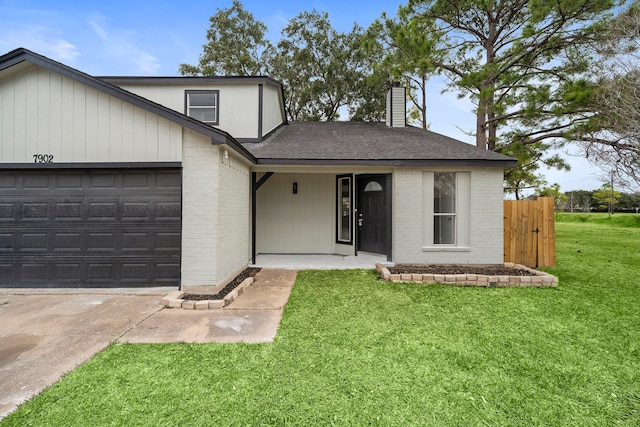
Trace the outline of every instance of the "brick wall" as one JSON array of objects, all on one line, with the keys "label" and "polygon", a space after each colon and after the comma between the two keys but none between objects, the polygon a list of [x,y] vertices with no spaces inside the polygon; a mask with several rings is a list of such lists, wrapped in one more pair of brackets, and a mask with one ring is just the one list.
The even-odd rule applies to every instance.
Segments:
[{"label": "brick wall", "polygon": [[216,269],[217,265],[216,254],[216,248],[218,228],[216,222],[218,211],[218,200],[217,195],[219,180],[219,174],[218,169],[220,165],[218,149],[212,146],[210,139],[199,134],[185,129],[183,141],[183,190],[182,213],[182,242],[181,279],[182,285],[215,285],[217,281]]},{"label": "brick wall", "polygon": [[246,267],[250,254],[249,242],[250,224],[250,170],[248,166],[229,152],[229,158],[224,157],[225,148],[220,148],[218,174],[219,187],[218,192],[218,204],[219,208],[217,214],[217,239],[216,258],[218,267],[216,274],[217,284],[235,274],[238,270]]},{"label": "brick wall", "polygon": [[468,218],[459,218],[460,221],[468,220],[468,246],[451,248],[435,247],[425,240],[429,234],[424,227],[432,227],[432,217],[425,212],[425,198],[433,197],[432,190],[426,187],[433,184],[423,178],[426,169],[398,169],[394,171],[393,180],[393,226],[393,261],[401,263],[451,263],[498,264],[503,262],[503,209],[502,170],[498,168],[457,168],[446,171],[470,172],[470,204],[468,210]]}]

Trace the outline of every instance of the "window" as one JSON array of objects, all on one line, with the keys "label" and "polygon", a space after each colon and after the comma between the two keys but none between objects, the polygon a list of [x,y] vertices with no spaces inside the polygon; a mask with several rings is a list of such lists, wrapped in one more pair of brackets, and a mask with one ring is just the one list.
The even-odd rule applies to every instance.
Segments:
[{"label": "window", "polygon": [[423,251],[462,251],[469,250],[470,242],[470,225],[471,211],[470,207],[471,187],[471,174],[467,172],[450,172],[446,171],[438,172],[424,171],[423,176]]},{"label": "window", "polygon": [[212,90],[210,91],[186,91],[186,115],[193,118],[201,121],[210,125],[218,125],[219,90]]},{"label": "window", "polygon": [[434,175],[434,233],[433,244],[445,244],[456,245],[456,174],[451,172],[436,172]]},{"label": "window", "polygon": [[337,176],[337,242],[342,243],[352,243],[352,178],[349,174],[348,176]]}]

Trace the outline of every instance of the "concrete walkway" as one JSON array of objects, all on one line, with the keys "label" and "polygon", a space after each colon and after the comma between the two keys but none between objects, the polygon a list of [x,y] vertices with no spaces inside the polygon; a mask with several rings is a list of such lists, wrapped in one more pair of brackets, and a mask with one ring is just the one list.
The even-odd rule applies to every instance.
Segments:
[{"label": "concrete walkway", "polygon": [[141,289],[96,289],[92,290],[62,289],[0,289],[0,396],[0,419],[16,409],[18,405],[46,388],[113,342],[150,343],[179,342],[271,342],[275,336],[297,273],[292,270],[274,270],[264,269],[256,277],[256,282],[226,308],[221,310],[199,310],[163,309],[159,300],[172,290],[167,288]]},{"label": "concrete walkway", "polygon": [[256,343],[273,341],[281,319],[284,308],[288,300],[297,272],[293,270],[263,269],[256,275],[254,284],[248,288],[227,307],[221,310],[199,310],[165,309],[146,319],[122,336],[119,341],[133,343],[152,343],[185,342],[203,343],[218,342],[222,343],[241,342]]}]

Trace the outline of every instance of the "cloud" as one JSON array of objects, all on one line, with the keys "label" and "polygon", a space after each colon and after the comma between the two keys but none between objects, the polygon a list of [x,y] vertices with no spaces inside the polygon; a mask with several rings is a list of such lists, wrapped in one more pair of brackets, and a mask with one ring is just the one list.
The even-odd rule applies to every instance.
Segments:
[{"label": "cloud", "polygon": [[78,47],[67,39],[60,37],[58,32],[46,27],[31,25],[11,25],[2,27],[0,34],[0,50],[4,52],[20,47],[26,48],[61,62],[72,63],[80,54]]},{"label": "cloud", "polygon": [[102,18],[96,17],[88,20],[88,24],[97,36],[102,45],[100,51],[108,58],[118,64],[122,64],[128,75],[132,70],[132,64],[135,65],[134,73],[151,74],[155,74],[161,67],[156,57],[137,45],[135,32],[126,30],[109,28],[106,24],[100,22]]}]

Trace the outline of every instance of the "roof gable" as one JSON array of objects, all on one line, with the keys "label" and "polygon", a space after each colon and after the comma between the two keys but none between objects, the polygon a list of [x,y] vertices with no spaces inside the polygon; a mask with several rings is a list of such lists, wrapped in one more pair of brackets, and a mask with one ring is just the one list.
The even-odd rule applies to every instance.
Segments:
[{"label": "roof gable", "polygon": [[132,104],[138,107],[172,121],[211,138],[212,144],[227,144],[246,158],[254,162],[254,157],[228,133],[212,127],[178,112],[156,103],[75,69],[23,48],[19,48],[0,57],[0,77],[22,71],[28,68],[27,64],[33,64],[71,79]]}]

